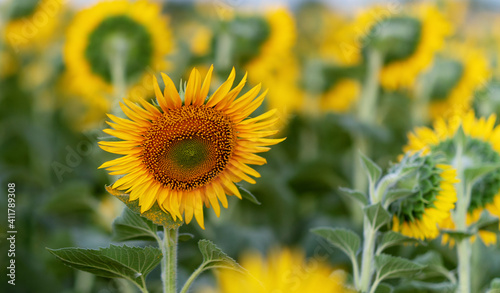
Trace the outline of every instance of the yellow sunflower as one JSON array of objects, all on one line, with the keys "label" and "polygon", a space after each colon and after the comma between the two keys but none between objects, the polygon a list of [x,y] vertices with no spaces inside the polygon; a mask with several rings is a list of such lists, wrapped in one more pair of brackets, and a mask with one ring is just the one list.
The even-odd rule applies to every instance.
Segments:
[{"label": "yellow sunflower", "polygon": [[328,264],[313,258],[308,260],[304,256],[301,252],[288,249],[272,250],[265,259],[259,252],[251,252],[246,254],[241,258],[240,263],[249,273],[244,275],[238,272],[231,270],[220,270],[217,274],[217,290],[203,291],[205,292],[230,293],[234,292],[245,293],[249,292],[254,293],[284,292],[291,293],[297,292],[304,293],[332,293],[355,292],[345,287],[346,275],[343,271],[338,271],[332,274],[333,269]]},{"label": "yellow sunflower", "polygon": [[9,19],[5,26],[5,29],[3,33],[5,41],[16,51],[43,47],[51,40],[61,23],[61,17],[64,11],[64,5],[65,1],[61,0],[17,0],[11,1],[8,13]]},{"label": "yellow sunflower", "polygon": [[[411,13],[402,13],[378,6],[359,15],[353,29],[359,40],[356,46],[357,52],[351,52],[353,56],[362,54],[365,46],[371,46],[380,39],[387,37],[384,45],[384,65],[380,73],[380,81],[383,87],[392,90],[412,87],[418,75],[431,64],[434,54],[442,48],[446,37],[451,35],[451,25],[444,18],[435,6],[428,5],[411,6]],[[398,26],[397,30],[391,29]]]},{"label": "yellow sunflower", "polygon": [[266,15],[266,21],[269,27],[269,35],[262,45],[257,56],[253,57],[244,67],[249,72],[249,81],[254,84],[263,81],[263,86],[269,88],[267,103],[267,109],[277,109],[281,121],[285,122],[291,113],[300,109],[303,102],[303,93],[298,86],[298,81],[300,78],[300,70],[298,62],[292,52],[294,46],[296,41],[296,30],[293,17],[289,11],[283,8],[270,11]]},{"label": "yellow sunflower", "polygon": [[[393,216],[392,230],[413,238],[424,240],[425,239],[433,239],[439,236],[439,228],[444,220],[450,216],[450,212],[454,209],[457,196],[454,184],[458,182],[455,169],[448,165],[444,164],[437,164],[436,159],[431,156],[415,157],[408,158],[412,160],[412,165],[419,164],[418,173],[418,189],[415,193],[393,203],[388,207]],[[406,156],[401,163],[406,164]],[[398,168],[397,164],[394,168]]]},{"label": "yellow sunflower", "polygon": [[[476,118],[473,112],[470,111],[464,114],[456,114],[446,119],[442,118],[438,118],[434,124],[434,129],[423,127],[416,128],[414,132],[408,135],[409,142],[404,148],[405,151],[415,152],[420,151],[424,154],[431,152],[445,154],[447,162],[452,162],[456,155],[456,148],[455,143],[457,135],[461,135],[461,130],[465,135],[465,139],[463,147],[463,157],[468,164],[493,164],[500,163],[500,126],[495,126],[496,116],[492,115],[487,118]],[[468,208],[468,224],[475,222],[483,210],[487,210],[492,216],[500,217],[500,169],[489,173],[479,180],[472,186],[471,199]],[[448,223],[444,226],[451,229],[455,226]],[[483,232],[483,237],[489,233]],[[489,236],[490,241],[493,239]],[[489,242],[486,238],[485,242]]]},{"label": "yellow sunflower", "polygon": [[245,119],[263,103],[266,92],[258,96],[261,86],[257,85],[239,98],[236,98],[246,83],[246,75],[235,88],[231,90],[235,77],[234,68],[227,80],[207,99],[213,68],[211,67],[203,82],[198,71],[193,68],[185,89],[179,94],[170,78],[162,73],[165,90],[163,95],[156,83],[155,90],[158,107],[139,98],[141,107],[125,99],[121,107],[130,120],[108,115],[114,123],[108,123],[113,129],[104,129],[106,133],[121,139],[121,141],[104,141],[99,143],[101,148],[109,152],[124,155],[117,159],[104,163],[100,168],[106,168],[112,175],[125,175],[116,181],[112,187],[130,193],[130,200],[138,199],[142,212],[148,211],[155,202],[175,219],[185,217],[185,222],[189,223],[194,215],[200,226],[204,228],[203,205],[213,208],[218,217],[220,213],[219,200],[226,209],[228,205],[226,194],[242,198],[235,183],[244,180],[250,183],[256,183],[249,175],[260,178],[260,174],[246,164],[262,165],[266,163],[265,159],[254,153],[269,151],[267,146],[277,144],[285,139],[264,138],[277,133],[272,127],[276,122],[275,109],[254,118]]},{"label": "yellow sunflower", "polygon": [[331,111],[336,112],[345,112],[349,111],[351,107],[358,99],[360,94],[361,88],[359,81],[351,79],[342,79],[338,81],[321,97],[320,106],[323,111],[327,112]]},{"label": "yellow sunflower", "polygon": [[67,32],[67,39],[64,49],[64,59],[69,74],[73,77],[76,88],[86,92],[100,92],[109,94],[113,92],[113,83],[125,86],[129,97],[136,99],[153,94],[153,75],[149,71],[161,71],[167,68],[165,57],[172,49],[172,38],[166,19],[161,13],[161,5],[141,0],[131,2],[124,0],[101,2],[90,8],[83,10],[76,15]]},{"label": "yellow sunflower", "polygon": [[434,68],[431,72],[435,72],[434,83],[434,91],[431,92],[430,115],[433,120],[440,116],[447,115],[456,110],[470,110],[473,99],[474,92],[486,83],[490,77],[491,73],[486,55],[469,44],[452,44],[447,52],[446,57],[437,58]]},{"label": "yellow sunflower", "polygon": [[259,49],[258,55],[254,57],[245,65],[245,69],[249,72],[249,78],[252,83],[256,83],[262,80],[267,80],[272,77],[274,71],[279,68],[283,67],[280,61],[285,57],[286,59],[289,56],[296,41],[296,29],[293,17],[289,11],[283,8],[268,12],[265,17],[268,27],[268,36]]}]

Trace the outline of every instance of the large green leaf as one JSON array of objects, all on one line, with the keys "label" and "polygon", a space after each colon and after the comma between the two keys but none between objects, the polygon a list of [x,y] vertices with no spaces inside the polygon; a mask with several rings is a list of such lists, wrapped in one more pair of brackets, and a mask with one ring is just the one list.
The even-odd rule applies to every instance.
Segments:
[{"label": "large green leaf", "polygon": [[174,221],[170,214],[164,211],[160,208],[156,202],[154,204],[150,209],[143,213],[141,213],[141,208],[139,205],[139,200],[129,201],[129,194],[124,193],[116,189],[111,188],[110,186],[106,186],[106,190],[111,194],[126,204],[128,208],[134,212],[158,225],[166,227],[170,229],[175,229],[179,227],[183,224],[183,221]]},{"label": "large green leaf", "polygon": [[157,225],[145,218],[140,216],[136,213],[125,207],[122,212],[121,216],[114,220],[113,225],[113,240],[118,241],[143,240],[148,240],[157,241],[158,239],[156,234],[157,230]]},{"label": "large green leaf", "polygon": [[445,277],[452,282],[456,282],[454,275],[444,267],[443,260],[441,255],[435,251],[429,251],[424,254],[420,255],[413,260],[414,262],[427,266],[422,270],[421,279],[429,279],[437,277]]},{"label": "large green leaf", "polygon": [[356,261],[356,254],[359,249],[361,241],[358,235],[352,231],[346,229],[338,228],[323,227],[319,227],[311,230],[311,232],[327,240],[331,244],[336,247],[340,249],[351,258],[351,261]]},{"label": "large green leaf", "polygon": [[109,247],[96,250],[78,248],[46,249],[65,264],[73,268],[92,273],[99,276],[111,278],[123,278],[131,281],[141,288],[144,288],[147,274],[152,270],[160,263],[162,256],[161,250],[151,247],[142,248],[140,247],[116,246],[112,245]]},{"label": "large green leaf", "polygon": [[425,268],[425,266],[411,261],[403,258],[392,256],[385,254],[382,254],[375,256],[375,264],[377,272],[377,280],[380,281],[393,278],[410,277]]},{"label": "large green leaf", "polygon": [[375,290],[375,293],[392,293],[394,289],[393,288],[393,287],[387,284],[382,283],[380,284],[379,284]]},{"label": "large green leaf", "polygon": [[365,216],[367,217],[372,227],[376,230],[380,229],[383,225],[387,223],[391,220],[391,216],[390,215],[383,207],[380,203],[378,203],[365,207],[364,210]]},{"label": "large green leaf", "polygon": [[396,288],[395,292],[398,293],[414,292],[415,293],[456,293],[456,285],[452,284],[448,282],[439,282],[441,283],[433,282],[425,282],[413,280],[407,282],[403,282]]},{"label": "large green leaf", "polygon": [[426,244],[414,238],[408,237],[396,232],[392,231],[388,231],[384,233],[383,234],[381,238],[377,249],[377,254],[379,254],[388,248],[397,245],[409,243],[418,243],[424,245]]}]

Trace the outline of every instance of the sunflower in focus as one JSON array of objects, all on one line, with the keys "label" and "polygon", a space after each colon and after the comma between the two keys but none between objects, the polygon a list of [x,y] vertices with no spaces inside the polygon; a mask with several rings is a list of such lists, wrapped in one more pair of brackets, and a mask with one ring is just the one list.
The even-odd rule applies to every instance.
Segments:
[{"label": "sunflower in focus", "polygon": [[448,114],[456,110],[470,110],[474,94],[489,79],[491,74],[486,56],[480,51],[469,45],[463,44],[453,44],[447,52],[446,56],[440,56],[436,61],[432,69],[428,74],[432,74],[433,84],[430,96],[430,112],[431,118],[435,119],[440,116]]},{"label": "sunflower in focus", "polygon": [[[392,168],[398,168],[403,164],[417,165],[418,167],[416,172],[418,185],[414,193],[391,204],[389,209],[393,215],[392,230],[413,238],[424,240],[425,239],[433,239],[439,236],[439,229],[443,221],[450,217],[450,212],[454,209],[457,198],[454,183],[458,182],[455,169],[448,165],[437,163],[438,159],[428,155],[422,157],[415,155],[411,157],[406,157],[398,164]],[[414,184],[414,180],[409,180]]]},{"label": "sunflower in focus", "polygon": [[361,13],[353,27],[354,33],[361,38],[356,46],[357,50],[350,55],[364,54],[363,47],[372,46],[383,53],[383,67],[380,72],[380,81],[383,87],[392,90],[412,87],[418,75],[431,64],[434,56],[443,46],[446,37],[450,36],[452,31],[450,23],[443,17],[436,7],[428,5],[419,5],[411,8],[412,13],[402,13],[378,6],[370,10]]},{"label": "sunflower in focus", "polygon": [[[457,141],[463,140],[463,147],[462,160],[470,167],[487,164],[500,164],[500,126],[495,126],[496,116],[492,115],[488,118],[476,118],[473,112],[470,111],[466,113],[458,113],[446,119],[442,118],[438,118],[434,124],[434,129],[423,127],[416,128],[414,132],[408,135],[409,142],[404,148],[405,151],[413,152],[432,153],[441,153],[446,155],[446,162],[451,164],[457,155]],[[468,223],[471,224],[477,221],[481,213],[485,210],[489,212],[492,216],[500,217],[500,170],[497,169],[485,175],[472,186],[470,203],[468,207]],[[444,226],[449,229],[453,229],[454,225],[451,217]],[[491,235],[484,243],[491,242]],[[479,234],[484,236],[488,237],[485,232]],[[456,139],[462,136],[466,138]]]},{"label": "sunflower in focus", "polygon": [[217,274],[217,280],[218,290],[202,291],[205,292],[230,293],[234,292],[245,293],[267,293],[271,292],[304,293],[332,293],[355,292],[345,287],[346,276],[344,272],[336,272],[332,274],[333,269],[326,263],[313,259],[307,260],[301,252],[288,249],[277,250],[275,249],[265,258],[258,252],[247,253],[241,258],[240,263],[249,273],[244,275],[238,272],[231,270],[220,270]]},{"label": "sunflower in focus", "polygon": [[352,79],[341,79],[332,85],[322,97],[321,96],[320,105],[321,109],[326,112],[338,112],[342,113],[347,112],[351,109],[351,107],[358,99],[360,94],[361,88],[359,81]]},{"label": "sunflower in focus", "polygon": [[15,50],[26,50],[43,47],[47,44],[55,34],[61,23],[61,17],[64,11],[64,1],[58,0],[15,0],[10,3],[11,7],[8,7],[8,20],[5,26],[3,33],[5,41]]},{"label": "sunflower in focus", "polygon": [[155,202],[176,220],[178,218],[188,223],[195,217],[200,226],[204,229],[203,205],[213,208],[218,217],[220,213],[220,202],[226,209],[228,205],[226,195],[235,195],[241,199],[241,195],[235,183],[242,180],[252,183],[256,181],[249,176],[260,177],[258,173],[247,164],[264,165],[267,160],[255,154],[269,150],[267,146],[277,144],[285,139],[265,138],[278,132],[272,126],[277,122],[276,111],[272,110],[253,118],[247,117],[263,103],[266,92],[258,95],[262,86],[258,85],[237,99],[246,82],[246,75],[235,88],[231,89],[235,78],[234,68],[227,80],[207,99],[213,68],[211,66],[202,84],[199,71],[193,68],[186,87],[179,94],[170,78],[162,73],[165,90],[161,93],[159,85],[155,83],[156,106],[139,98],[140,106],[126,99],[120,106],[129,119],[108,115],[113,122],[107,123],[113,128],[104,130],[107,134],[117,137],[121,141],[103,141],[99,143],[103,150],[124,156],[102,164],[99,168],[105,168],[113,175],[124,175],[113,184],[112,188],[125,191],[130,194],[130,201],[138,200],[141,207],[141,213],[150,209]]},{"label": "sunflower in focus", "polygon": [[82,92],[98,92],[110,94],[118,87],[124,87],[129,97],[136,99],[153,94],[153,83],[152,74],[148,73],[149,68],[158,71],[166,70],[168,65],[164,58],[172,49],[172,39],[166,19],[161,13],[161,5],[141,0],[131,2],[124,0],[101,2],[78,13],[69,27],[67,33],[67,39],[64,49],[64,59],[69,75],[73,77],[74,87]]}]

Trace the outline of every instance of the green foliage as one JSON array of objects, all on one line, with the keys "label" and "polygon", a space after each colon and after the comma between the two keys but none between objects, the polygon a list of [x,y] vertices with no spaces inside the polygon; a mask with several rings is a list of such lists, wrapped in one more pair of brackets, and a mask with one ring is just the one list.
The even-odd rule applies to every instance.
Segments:
[{"label": "green foliage", "polygon": [[229,269],[235,270],[243,273],[245,271],[235,260],[228,256],[221,250],[212,242],[205,239],[203,239],[198,242],[199,249],[203,256],[203,262],[202,264],[203,270],[216,268]]},{"label": "green foliage", "polygon": [[368,200],[367,196],[363,193],[355,190],[343,187],[340,187],[339,190],[344,194],[356,200],[363,206],[367,205],[368,204]]},{"label": "green foliage", "polygon": [[411,261],[400,257],[391,256],[386,254],[381,254],[376,256],[375,257],[375,265],[377,273],[377,281],[381,282],[380,281],[388,279],[407,277],[412,277],[423,269],[425,268],[425,266]]},{"label": "green foliage", "polygon": [[390,214],[382,207],[381,203],[378,203],[365,207],[364,210],[365,215],[369,221],[374,230],[378,230],[384,225],[388,223],[392,219]]},{"label": "green foliage", "polygon": [[121,201],[126,204],[129,209],[139,215],[151,221],[155,224],[166,227],[170,229],[174,229],[179,227],[184,223],[181,221],[174,221],[170,214],[164,211],[159,207],[156,201],[150,209],[143,213],[140,212],[141,208],[138,200],[133,201],[129,201],[129,195],[107,186],[106,189],[108,192],[116,197]]},{"label": "green foliage", "polygon": [[65,264],[73,268],[85,271],[99,276],[111,278],[123,278],[132,281],[140,288],[145,288],[145,280],[147,275],[160,263],[162,255],[159,249],[151,247],[142,248],[138,247],[118,246],[111,245],[110,247],[96,250],[78,248],[46,249],[52,254]]},{"label": "green foliage", "polygon": [[393,231],[388,231],[384,233],[381,235],[377,249],[377,255],[381,253],[386,249],[393,246],[404,244],[417,244],[424,245],[426,244],[422,242],[417,239],[409,237]]},{"label": "green foliage", "polygon": [[357,253],[360,247],[361,241],[359,236],[355,233],[349,230],[339,228],[321,227],[310,230],[311,232],[325,239],[332,245],[342,250],[346,255],[350,257],[351,261],[355,262]]},{"label": "green foliage", "polygon": [[157,226],[146,218],[140,216],[136,213],[132,211],[127,207],[125,207],[122,212],[120,216],[114,220],[113,225],[113,240],[118,241],[143,240],[153,241],[157,241],[158,239],[156,232],[157,232]]},{"label": "green foliage", "polygon": [[369,158],[364,155],[364,154],[360,153],[361,160],[365,171],[371,183],[374,184],[379,180],[382,173],[382,169],[375,163]]},{"label": "green foliage", "polygon": [[244,188],[239,184],[236,184],[237,187],[241,194],[242,198],[246,199],[253,203],[257,205],[261,205],[261,203],[251,192]]}]

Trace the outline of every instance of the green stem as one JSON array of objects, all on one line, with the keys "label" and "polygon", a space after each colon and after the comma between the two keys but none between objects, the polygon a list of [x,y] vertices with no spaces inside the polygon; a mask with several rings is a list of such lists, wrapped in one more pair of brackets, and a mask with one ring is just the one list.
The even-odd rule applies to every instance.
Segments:
[{"label": "green stem", "polygon": [[361,273],[360,282],[357,286],[361,292],[368,292],[369,290],[373,272],[373,263],[375,248],[375,243],[377,231],[373,228],[370,222],[365,215],[364,222],[364,240],[362,256],[361,269]]},{"label": "green stem", "polygon": [[[467,225],[466,221],[467,211],[470,203],[471,195],[471,186],[466,182],[464,177],[463,154],[463,145],[458,143],[455,159],[453,164],[457,172],[460,182],[456,184],[457,194],[457,199],[456,208],[454,214],[454,219],[457,231],[467,233]],[[458,292],[463,293],[471,293],[471,247],[470,238],[464,238],[459,240],[457,244],[458,270]]]},{"label": "green stem", "polygon": [[[368,70],[364,84],[362,95],[357,107],[356,117],[359,122],[365,125],[373,125],[376,123],[377,113],[377,107],[379,84],[379,74],[382,64],[382,55],[376,50],[370,50],[368,54]],[[371,157],[368,139],[363,132],[358,132],[354,138],[354,149],[353,153],[356,158],[354,161],[353,172],[353,183],[354,189],[362,192],[366,192],[368,187],[367,179],[363,170],[362,164],[358,158],[358,151],[359,151],[368,157]],[[357,205],[353,204],[354,209],[352,210],[355,221],[359,223],[363,220],[363,214],[359,212]]]},{"label": "green stem", "polygon": [[110,68],[114,94],[114,102],[122,98],[126,95],[126,61],[128,49],[128,45],[126,40],[120,36],[116,36],[110,40],[109,45],[110,50],[109,55]]},{"label": "green stem", "polygon": [[205,263],[204,263],[198,267],[188,279],[182,288],[180,292],[181,293],[187,293],[190,287],[194,281],[205,269]]},{"label": "green stem", "polygon": [[162,256],[161,267],[162,271],[161,274],[163,285],[163,293],[176,293],[177,262],[177,252],[178,232],[178,228],[174,229],[169,229],[164,226],[164,236],[163,240],[161,244]]}]

